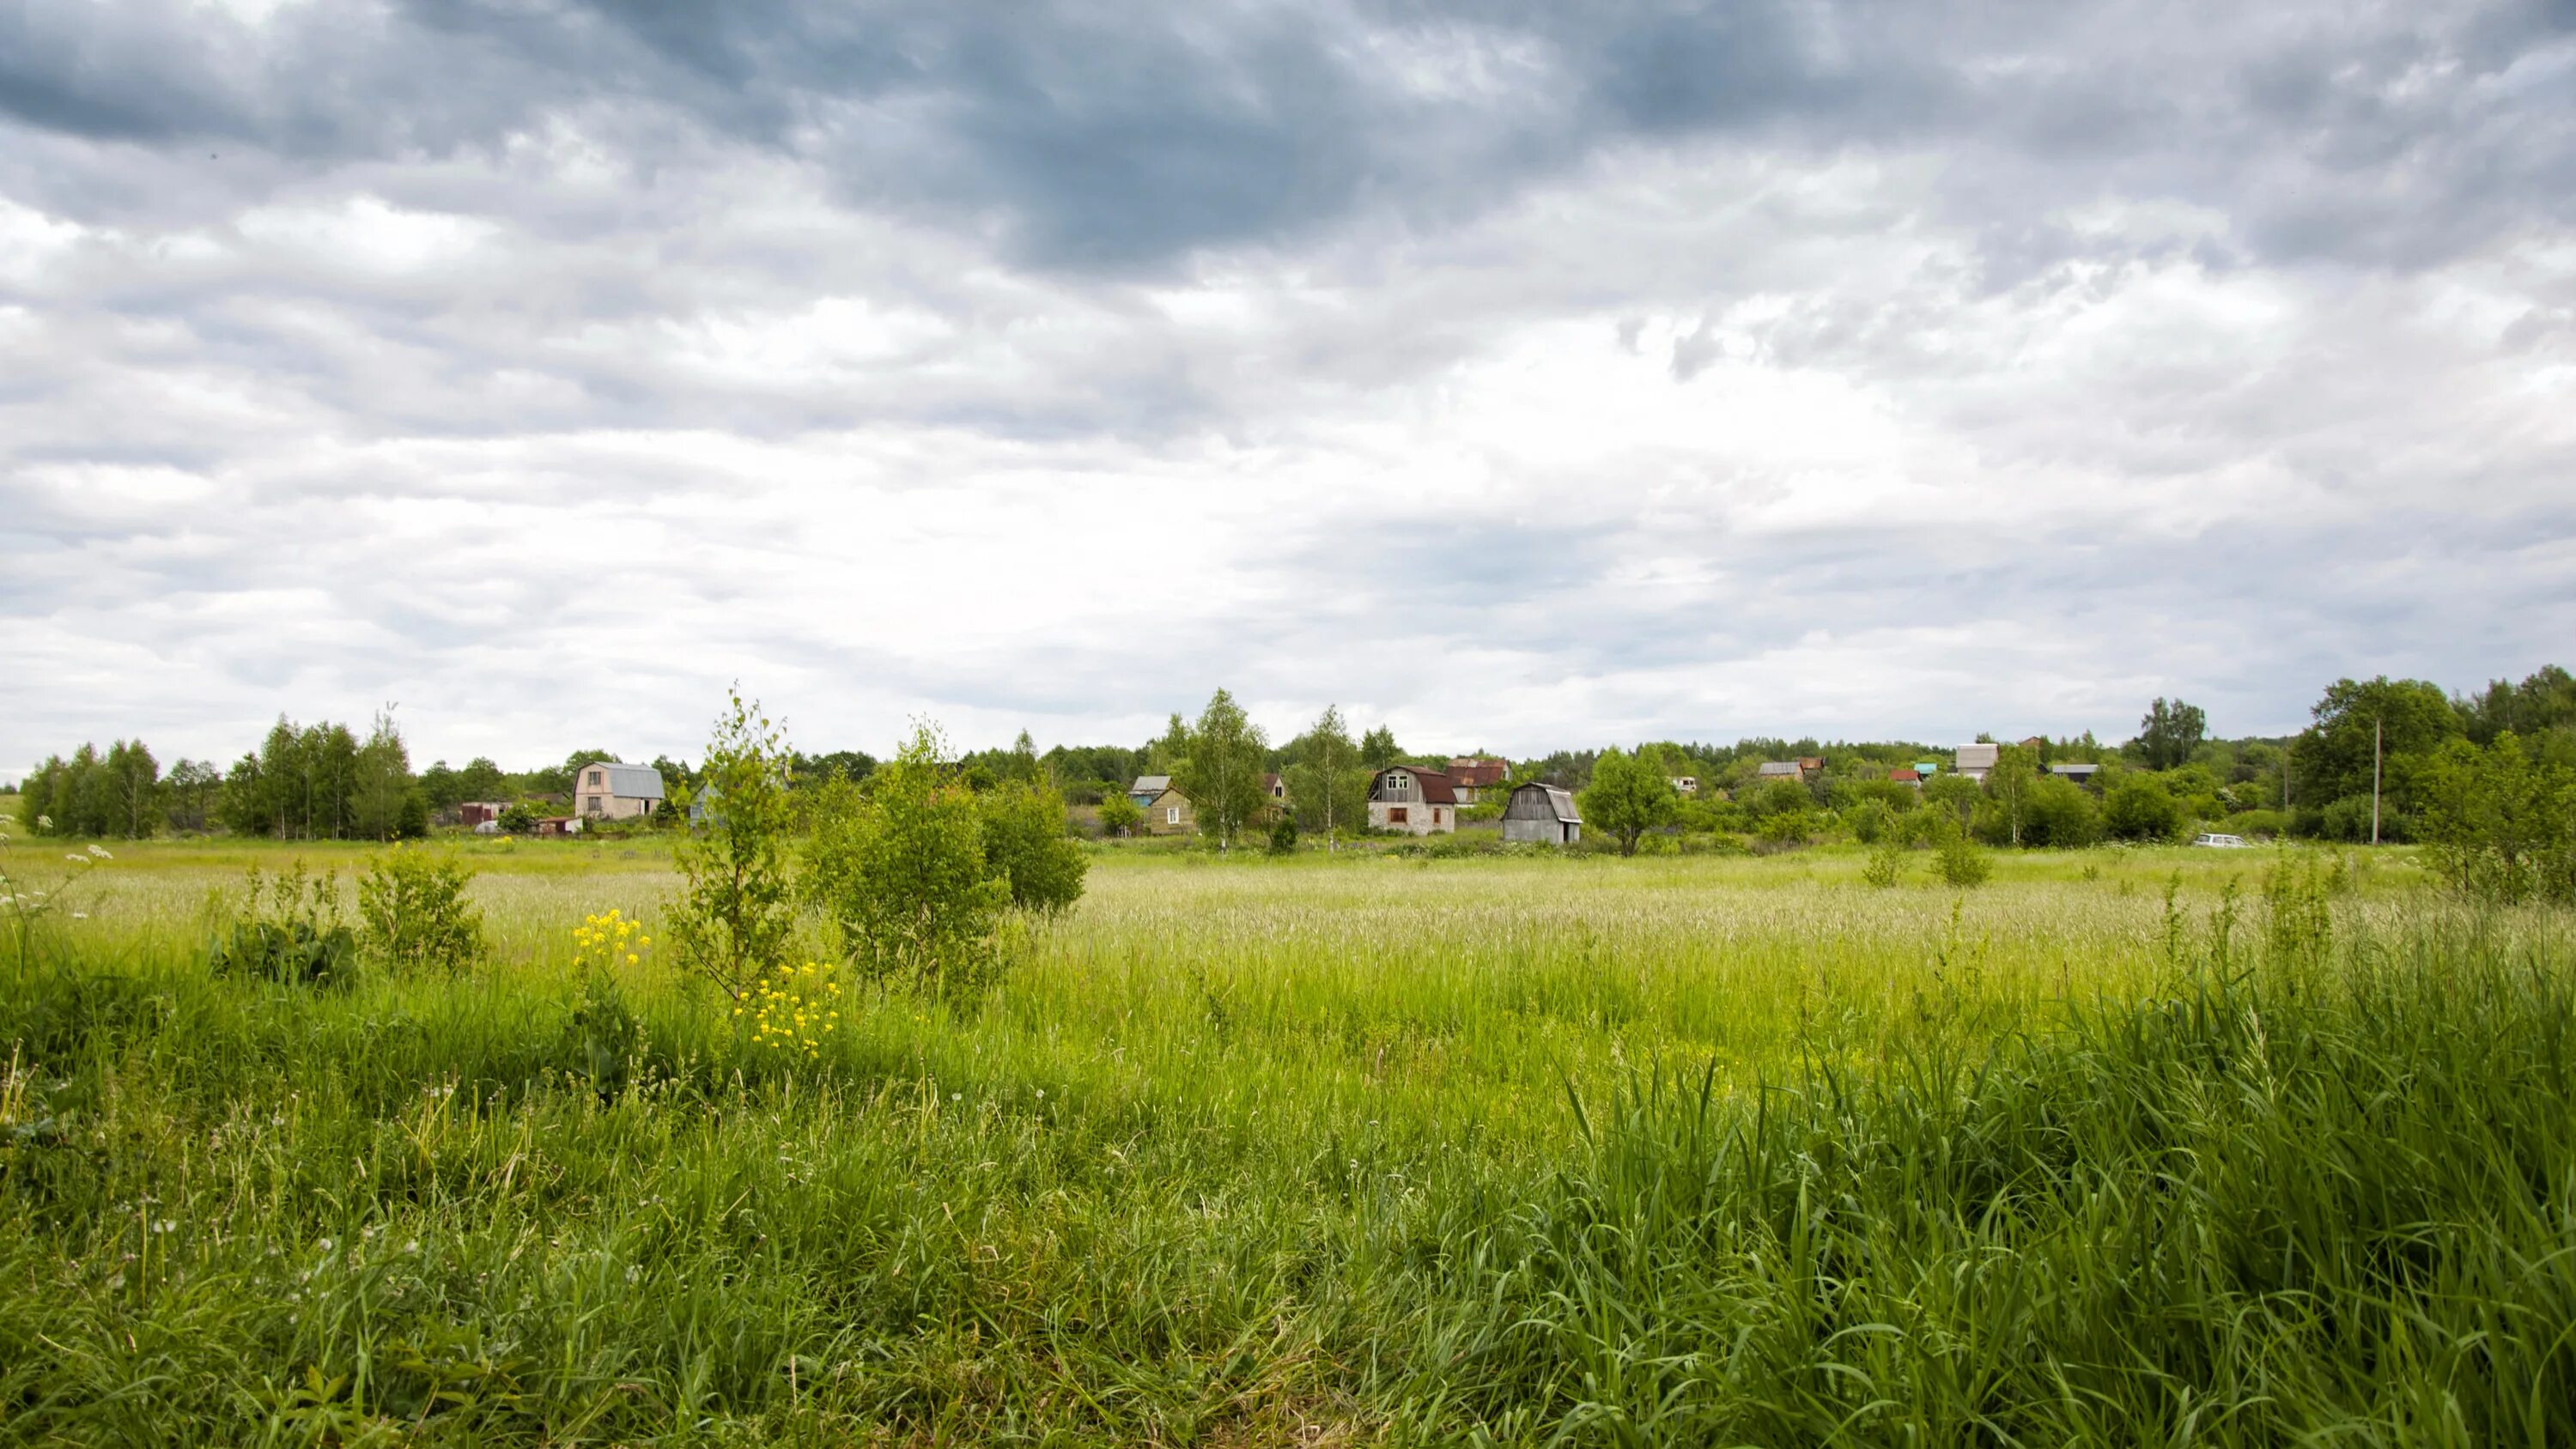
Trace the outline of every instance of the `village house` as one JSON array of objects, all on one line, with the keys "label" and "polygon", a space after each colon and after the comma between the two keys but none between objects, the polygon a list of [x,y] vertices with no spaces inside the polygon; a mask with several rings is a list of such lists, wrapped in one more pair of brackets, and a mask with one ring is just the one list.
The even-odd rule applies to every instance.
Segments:
[{"label": "village house", "polygon": [[1699,779],[1695,776],[1669,777],[1669,782],[1677,793],[1685,797],[1695,797],[1699,790]]},{"label": "village house", "polygon": [[1487,795],[1501,789],[1508,775],[1508,761],[1487,757],[1460,757],[1451,759],[1446,770],[1459,806],[1471,806],[1481,803]]},{"label": "village house", "polygon": [[1756,774],[1757,783],[1783,779],[1795,781],[1803,780],[1804,776],[1800,763],[1793,761],[1766,761],[1758,766]]},{"label": "village house", "polygon": [[1993,743],[1978,743],[1957,746],[1954,768],[1956,772],[1981,785],[1997,763],[2001,746]]},{"label": "village house", "polygon": [[1519,786],[1511,791],[1502,821],[1505,841],[1567,845],[1580,841],[1581,820],[1572,794],[1561,787],[1532,781]]},{"label": "village house", "polygon": [[575,816],[585,819],[617,820],[648,816],[664,804],[664,786],[658,771],[652,767],[596,761],[581,768],[575,783]]},{"label": "village house", "polygon": [[1277,773],[1266,773],[1263,778],[1263,787],[1266,798],[1274,805],[1284,806],[1287,800],[1287,787],[1283,776]]},{"label": "village house", "polygon": [[1891,781],[1906,784],[1918,790],[1920,790],[1923,776],[1919,770],[1912,768],[1899,767],[1890,770],[1888,777]]},{"label": "village house", "polygon": [[1194,833],[1196,829],[1194,809],[1186,795],[1172,785],[1168,775],[1139,776],[1128,792],[1129,797],[1143,812],[1142,831],[1149,835],[1174,835]]},{"label": "village house", "polygon": [[477,829],[487,823],[497,822],[501,814],[509,808],[509,801],[467,801],[457,806],[460,824],[469,829]]},{"label": "village house", "polygon": [[2049,773],[2082,786],[2089,787],[2096,784],[2102,768],[2098,763],[2084,762],[2072,762],[2049,766]]},{"label": "village house", "polygon": [[1823,772],[1825,763],[1821,757],[1800,757],[1796,762],[1797,768],[1802,778],[1812,780]]},{"label": "village house", "polygon": [[1379,771],[1371,780],[1368,798],[1368,823],[1370,828],[1420,835],[1455,832],[1457,803],[1454,785],[1447,773],[1407,766],[1398,766]]}]

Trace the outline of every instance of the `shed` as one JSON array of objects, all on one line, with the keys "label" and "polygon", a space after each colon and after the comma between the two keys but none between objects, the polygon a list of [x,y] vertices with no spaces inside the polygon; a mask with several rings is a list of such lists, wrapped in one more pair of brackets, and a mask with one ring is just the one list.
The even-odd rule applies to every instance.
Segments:
[{"label": "shed", "polygon": [[1369,784],[1368,819],[1370,828],[1420,835],[1455,832],[1457,799],[1453,783],[1447,773],[1408,766],[1397,766],[1378,771]]},{"label": "shed", "polygon": [[1561,787],[1532,781],[1512,790],[1504,814],[1503,828],[1505,841],[1557,844],[1575,844],[1580,838],[1581,820],[1572,794]]},{"label": "shed", "polygon": [[1150,807],[1153,799],[1171,787],[1171,777],[1166,774],[1140,775],[1127,791],[1130,800],[1141,808]]}]

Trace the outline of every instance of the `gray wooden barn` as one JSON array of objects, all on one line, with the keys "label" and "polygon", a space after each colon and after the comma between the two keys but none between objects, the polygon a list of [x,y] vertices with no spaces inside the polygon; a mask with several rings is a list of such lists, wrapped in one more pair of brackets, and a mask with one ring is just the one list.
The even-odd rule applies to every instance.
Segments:
[{"label": "gray wooden barn", "polygon": [[1580,839],[1581,820],[1571,793],[1560,787],[1531,781],[1513,789],[1504,814],[1503,829],[1506,841],[1558,844],[1572,844]]}]

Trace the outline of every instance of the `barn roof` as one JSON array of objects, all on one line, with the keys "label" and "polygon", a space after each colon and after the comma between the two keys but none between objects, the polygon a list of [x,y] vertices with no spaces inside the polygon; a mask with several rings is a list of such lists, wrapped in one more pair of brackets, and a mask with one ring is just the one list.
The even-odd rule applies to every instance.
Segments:
[{"label": "barn roof", "polygon": [[1475,757],[1463,757],[1450,760],[1448,771],[1455,786],[1478,788],[1501,784],[1508,774],[1508,762],[1498,759]]},{"label": "barn roof", "polygon": [[1132,794],[1157,794],[1169,788],[1171,783],[1170,776],[1166,774],[1140,775],[1128,791]]}]

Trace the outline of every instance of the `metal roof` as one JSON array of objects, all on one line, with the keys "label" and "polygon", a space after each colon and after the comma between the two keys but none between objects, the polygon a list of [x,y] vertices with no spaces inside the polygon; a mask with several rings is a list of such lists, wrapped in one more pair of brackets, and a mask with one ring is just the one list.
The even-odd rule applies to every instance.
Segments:
[{"label": "metal roof", "polygon": [[591,769],[606,770],[605,791],[615,797],[658,800],[665,798],[663,784],[657,770],[649,766],[631,765],[601,761],[585,766],[582,773],[586,776]]},{"label": "metal roof", "polygon": [[1580,824],[1581,819],[1572,794],[1564,788],[1539,782],[1530,782],[1515,788],[1514,794],[1535,790],[1544,792],[1558,822]]},{"label": "metal roof", "polygon": [[1138,777],[1130,789],[1130,794],[1157,794],[1171,787],[1171,777],[1167,775],[1144,775]]},{"label": "metal roof", "polygon": [[1773,761],[1761,763],[1756,774],[1764,778],[1782,778],[1802,774],[1798,763]]}]

